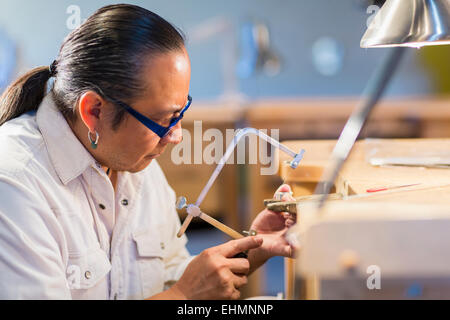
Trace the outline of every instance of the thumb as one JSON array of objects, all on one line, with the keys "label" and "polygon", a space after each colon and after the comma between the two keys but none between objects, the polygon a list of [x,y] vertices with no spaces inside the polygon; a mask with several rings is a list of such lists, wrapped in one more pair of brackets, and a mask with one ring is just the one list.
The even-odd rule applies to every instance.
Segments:
[{"label": "thumb", "polygon": [[296,249],[290,245],[287,245],[283,247],[282,252],[282,256],[290,258],[294,258]]},{"label": "thumb", "polygon": [[260,237],[252,237],[246,237],[241,239],[235,240],[230,241],[218,247],[220,251],[225,257],[230,258],[238,254],[238,253],[257,248],[261,246],[264,240]]},{"label": "thumb", "polygon": [[[281,201],[281,195],[283,193],[290,193],[291,191],[291,187],[289,185],[285,184],[282,184],[277,190],[274,195],[274,199],[278,199],[278,197]],[[278,196],[279,194],[280,196]]]}]

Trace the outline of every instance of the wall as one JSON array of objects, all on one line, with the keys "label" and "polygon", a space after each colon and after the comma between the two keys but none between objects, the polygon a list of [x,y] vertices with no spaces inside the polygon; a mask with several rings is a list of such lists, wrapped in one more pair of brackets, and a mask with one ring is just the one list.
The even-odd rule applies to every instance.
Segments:
[{"label": "wall", "polygon": [[[283,68],[280,74],[274,77],[259,74],[248,79],[240,81],[239,88],[249,98],[292,96],[342,96],[357,95],[361,93],[367,80],[387,49],[360,49],[359,43],[366,27],[366,21],[369,16],[362,0],[236,0],[222,1],[200,0],[155,0],[151,1],[126,1],[149,9],[156,12],[187,32],[200,23],[212,17],[222,16],[234,23],[234,35],[239,39],[239,29],[249,18],[262,20],[270,26],[273,47],[283,60]],[[66,23],[70,15],[65,12],[70,5],[79,5],[82,18],[86,18],[101,6],[124,1],[105,1],[43,0],[39,1],[19,0],[0,0],[0,25],[19,45],[23,70],[32,66],[49,64],[56,56],[62,40],[69,32]],[[217,98],[222,92],[223,83],[220,62],[222,50],[221,43],[222,37],[218,36],[205,42],[188,44],[193,67],[192,80],[192,95],[196,100]],[[411,49],[388,91],[389,95],[427,94],[430,90],[429,79],[417,63],[417,54],[415,49]],[[334,76],[326,77],[317,72],[313,66],[311,49],[315,41],[321,37],[332,37],[341,44],[345,54],[341,72]]]}]

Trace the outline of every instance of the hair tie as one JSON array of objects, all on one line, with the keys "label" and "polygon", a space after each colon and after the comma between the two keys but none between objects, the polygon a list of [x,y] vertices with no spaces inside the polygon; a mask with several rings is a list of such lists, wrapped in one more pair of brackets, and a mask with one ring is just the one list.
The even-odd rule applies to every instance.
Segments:
[{"label": "hair tie", "polygon": [[57,69],[56,68],[57,64],[56,60],[52,62],[52,63],[49,67],[50,77],[54,77],[57,73]]}]

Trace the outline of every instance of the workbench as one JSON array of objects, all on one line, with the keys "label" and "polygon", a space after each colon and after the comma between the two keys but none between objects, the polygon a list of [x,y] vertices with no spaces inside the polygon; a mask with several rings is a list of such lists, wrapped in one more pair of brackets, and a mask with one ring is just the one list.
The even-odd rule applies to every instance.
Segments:
[{"label": "workbench", "polygon": [[[274,129],[279,130],[279,141],[305,139],[333,139],[338,137],[355,106],[360,100],[356,97],[330,97],[317,99],[266,99],[258,101],[250,101],[242,106],[212,101],[195,101],[190,110],[185,115],[182,126],[194,136],[194,121],[202,121],[203,132],[212,128],[218,129],[226,136],[226,131],[249,126],[260,129],[267,129],[269,133]],[[282,181],[278,175],[261,175],[262,164],[252,165],[226,165],[202,204],[203,210],[236,230],[245,230],[256,215],[264,209],[263,200],[271,197]],[[373,112],[361,136],[366,137],[425,137],[429,138],[440,137],[450,137],[450,110],[449,97],[428,97],[417,97],[384,99]],[[177,196],[186,196],[189,202],[195,201],[216,166],[204,163],[175,165],[171,158],[172,145],[170,145],[158,161],[173,189],[177,192]],[[263,295],[264,279],[264,270],[259,270],[249,278],[249,284],[245,289],[248,293],[243,292],[244,297]],[[323,142],[329,146],[327,150],[307,148],[306,161],[315,153],[323,153],[323,160],[326,160],[334,145],[333,141]],[[300,183],[299,188],[306,189],[302,192],[296,190],[297,194],[307,194],[314,191],[314,179]],[[203,149],[212,141],[202,141]],[[185,218],[184,212],[180,212],[181,219]],[[194,141],[192,141],[192,156],[194,149]]]},{"label": "workbench", "polygon": [[[450,170],[446,168],[430,168],[407,166],[372,166],[368,160],[377,157],[427,157],[438,156],[446,158],[450,155],[450,139],[370,139],[358,141],[355,145],[353,150],[335,182],[333,191],[342,195],[344,200],[337,200],[334,210],[343,212],[335,215],[332,219],[349,219],[350,214],[360,214],[363,210],[376,219],[380,218],[388,228],[389,213],[381,211],[386,210],[402,211],[407,219],[414,221],[426,220],[436,223],[430,230],[423,228],[432,234],[438,220],[442,221],[441,226],[450,221]],[[300,140],[282,142],[294,151],[302,148],[306,150],[305,156],[298,168],[293,170],[285,162],[289,159],[283,154],[279,154],[280,166],[280,175],[284,182],[291,185],[295,196],[302,196],[312,194],[323,173],[335,145],[335,140]],[[294,260],[288,259],[286,263],[286,298],[292,298],[294,294],[294,283],[295,275]],[[414,264],[428,268],[435,268],[431,264],[438,260],[441,265],[450,266],[450,258],[445,254],[434,254],[425,259]],[[314,299],[319,297],[317,278],[311,276],[304,285],[304,298]],[[394,236],[384,241],[384,249],[394,246],[403,240]],[[302,261],[304,268],[308,268],[316,262],[315,268],[320,269],[325,260],[323,256],[321,262]],[[430,248],[419,248],[426,255],[435,251]],[[368,190],[374,190],[388,188],[381,192],[368,192]],[[399,268],[391,263],[384,268]],[[299,214],[299,225],[305,223]],[[371,245],[375,242],[373,239],[366,244]],[[356,204],[359,211],[352,210]],[[438,272],[440,266],[432,272]],[[410,250],[407,245],[403,250]],[[417,237],[424,236],[418,233]]]},{"label": "workbench", "polygon": [[[421,183],[417,187],[418,191],[400,194],[403,200],[417,202],[441,202],[450,204],[450,194],[445,190],[428,192],[422,189],[431,186],[450,184],[450,170],[439,168],[430,168],[403,166],[386,166],[382,167],[372,166],[368,161],[368,157],[379,157],[376,153],[371,156],[371,152],[377,152],[386,156],[397,157],[403,156],[408,157],[418,157],[437,154],[448,155],[450,160],[450,139],[373,139],[357,141],[351,154],[336,180],[334,191],[346,196],[366,193],[368,189]],[[302,140],[283,142],[286,146],[295,150],[302,148],[306,150],[305,155],[299,167],[295,171],[282,162],[289,160],[284,154],[280,154],[281,171],[280,175],[283,180],[291,185],[296,196],[312,194],[323,173],[336,143],[335,140]],[[399,194],[394,194],[393,198],[398,199]],[[417,192],[424,196],[417,197]]]}]

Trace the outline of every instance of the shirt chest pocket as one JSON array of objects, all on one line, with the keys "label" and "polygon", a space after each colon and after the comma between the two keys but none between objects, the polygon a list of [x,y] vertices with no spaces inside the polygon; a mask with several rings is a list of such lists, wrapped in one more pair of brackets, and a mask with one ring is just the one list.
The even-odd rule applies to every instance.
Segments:
[{"label": "shirt chest pocket", "polygon": [[73,255],[69,256],[69,261],[67,269],[67,282],[72,294],[73,299],[108,299],[108,287],[107,276],[111,268],[110,262],[105,252],[99,248],[88,251],[88,253],[80,255]]},{"label": "shirt chest pocket", "polygon": [[83,211],[76,211],[56,209],[53,209],[60,224],[63,229],[67,243],[67,248],[70,256],[79,256],[91,248],[100,245],[94,226],[91,214],[83,214]]},{"label": "shirt chest pocket", "polygon": [[165,270],[164,263],[164,246],[159,237],[153,233],[140,231],[142,232],[133,232],[133,238],[136,248],[137,257],[136,259],[139,271],[140,281],[142,289],[142,298],[146,299],[154,295],[163,291],[164,287],[164,274]]}]

